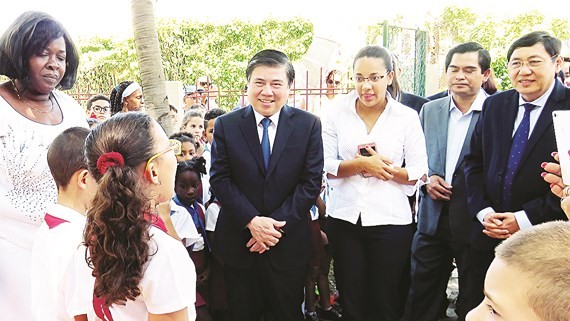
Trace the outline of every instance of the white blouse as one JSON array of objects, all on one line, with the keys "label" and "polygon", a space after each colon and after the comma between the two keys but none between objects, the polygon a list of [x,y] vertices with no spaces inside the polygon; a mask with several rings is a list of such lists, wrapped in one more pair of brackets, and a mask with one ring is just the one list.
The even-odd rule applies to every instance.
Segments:
[{"label": "white blouse", "polygon": [[[324,171],[335,176],[342,161],[354,159],[358,152],[358,145],[375,143],[377,152],[391,159],[395,166],[401,166],[405,162],[409,180],[418,180],[428,172],[427,157],[425,141],[418,114],[412,109],[394,100],[387,94],[388,104],[368,134],[365,124],[356,112],[355,104],[358,97],[356,92],[351,92],[331,108],[324,120],[323,131],[324,155]],[[363,226],[391,225],[403,225],[412,223],[412,215],[407,196],[411,196],[415,191],[415,185],[402,185],[392,180],[384,181],[374,177],[365,178],[359,174],[344,178],[329,178],[330,198],[327,204],[327,215],[356,224],[360,215]]]},{"label": "white blouse", "polygon": [[[194,304],[196,300],[195,292],[196,278],[195,268],[183,244],[156,227],[152,226],[149,231],[151,236],[150,247],[149,251],[152,255],[144,268],[144,274],[139,284],[141,294],[134,301],[128,300],[125,305],[112,305],[109,309],[115,321],[148,321],[148,314],[164,314],[178,311],[187,308],[188,312],[188,321],[195,320],[196,316]],[[90,269],[85,261],[85,247],[81,246],[75,254],[65,276],[60,284],[60,290],[63,295],[58,304],[59,315],[73,316],[83,313],[87,308],[90,321],[95,315],[92,304],[94,281]],[[61,317],[57,320],[66,320]]]}]

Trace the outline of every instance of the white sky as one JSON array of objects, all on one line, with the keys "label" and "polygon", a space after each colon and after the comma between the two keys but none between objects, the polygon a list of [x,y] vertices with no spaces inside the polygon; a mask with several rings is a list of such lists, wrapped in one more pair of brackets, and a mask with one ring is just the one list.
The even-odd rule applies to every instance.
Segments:
[{"label": "white sky", "polygon": [[[156,17],[171,17],[218,21],[229,21],[233,19],[241,19],[258,20],[269,17],[285,17],[300,16],[309,19],[314,23],[317,34],[330,38],[338,37],[343,38],[344,31],[373,22],[390,19],[399,15],[403,16],[410,27],[422,27],[426,17],[438,15],[445,6],[453,4],[464,7],[469,6],[482,15],[493,13],[502,19],[506,16],[535,9],[547,16],[570,18],[570,7],[566,5],[567,0],[550,0],[546,3],[534,0],[478,0],[466,1],[442,0],[392,0],[390,5],[380,0],[335,1],[331,0],[214,0],[206,1],[176,0],[156,0]],[[41,10],[49,13],[61,21],[75,39],[80,36],[88,37],[97,34],[104,36],[129,37],[132,33],[130,8],[131,0],[3,0],[10,3],[0,10],[0,33],[24,10]]]}]

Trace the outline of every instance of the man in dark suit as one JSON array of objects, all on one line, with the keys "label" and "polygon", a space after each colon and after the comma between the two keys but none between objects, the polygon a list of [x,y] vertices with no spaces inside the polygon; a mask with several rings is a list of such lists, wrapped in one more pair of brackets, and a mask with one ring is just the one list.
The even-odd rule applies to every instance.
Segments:
[{"label": "man in dark suit", "polygon": [[214,251],[223,258],[231,319],[235,321],[279,320],[288,321],[303,320],[301,306],[311,243],[308,214],[320,192],[323,166],[323,151],[320,120],[312,114],[285,105],[294,79],[294,69],[287,56],[277,50],[262,50],[249,61],[246,73],[248,84],[248,98],[252,105],[219,117],[216,122],[212,147],[211,186],[214,194],[221,203],[221,211],[217,223]]},{"label": "man in dark suit", "polygon": [[494,248],[503,240],[520,230],[543,222],[566,218],[561,209],[559,198],[550,193],[549,185],[543,181],[541,164],[551,159],[551,154],[556,148],[552,117],[552,110],[570,109],[570,90],[554,78],[562,63],[560,56],[561,41],[544,32],[533,32],[516,40],[509,49],[507,55],[509,76],[514,88],[488,97],[483,106],[483,110],[472,138],[470,153],[466,156],[465,175],[469,210],[474,220],[471,241],[471,278],[472,292],[470,296],[471,307],[477,306],[483,298],[483,287],[485,274],[494,256]]},{"label": "man in dark suit", "polygon": [[458,267],[459,285],[459,295],[457,303],[458,320],[463,321],[468,311],[465,302],[465,293],[468,289],[467,274],[469,267],[469,237],[472,223],[467,208],[467,198],[465,192],[465,180],[463,172],[465,154],[469,151],[471,136],[478,120],[481,109],[486,96],[481,87],[490,74],[490,54],[480,45],[473,42],[458,45],[449,51],[446,58],[447,83],[451,95],[425,104],[420,112],[420,116],[426,140],[430,181],[421,191],[418,215],[418,229],[414,236],[412,247],[412,282],[407,302],[405,320],[414,321],[438,321],[440,314],[440,308],[446,301],[445,292],[449,277],[449,270],[454,258]]}]

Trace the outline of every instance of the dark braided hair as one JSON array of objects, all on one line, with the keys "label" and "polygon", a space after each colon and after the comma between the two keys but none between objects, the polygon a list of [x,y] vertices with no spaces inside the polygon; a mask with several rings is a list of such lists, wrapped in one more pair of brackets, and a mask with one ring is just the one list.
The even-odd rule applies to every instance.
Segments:
[{"label": "dark braided hair", "polygon": [[113,88],[110,95],[111,113],[113,115],[114,115],[122,111],[122,95],[124,91],[129,85],[133,83],[133,81],[122,81],[120,84]]}]

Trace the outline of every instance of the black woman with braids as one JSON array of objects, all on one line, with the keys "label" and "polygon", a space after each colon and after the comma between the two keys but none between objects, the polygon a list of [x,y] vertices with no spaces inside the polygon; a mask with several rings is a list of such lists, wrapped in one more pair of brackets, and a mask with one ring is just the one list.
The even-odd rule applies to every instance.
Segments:
[{"label": "black woman with braids", "polygon": [[138,111],[145,112],[144,98],[143,95],[142,88],[137,82],[129,81],[124,81],[112,89],[110,96],[111,104],[111,114],[114,115],[120,112]]}]

